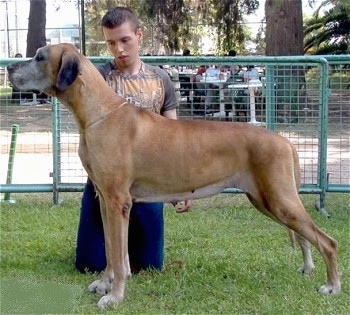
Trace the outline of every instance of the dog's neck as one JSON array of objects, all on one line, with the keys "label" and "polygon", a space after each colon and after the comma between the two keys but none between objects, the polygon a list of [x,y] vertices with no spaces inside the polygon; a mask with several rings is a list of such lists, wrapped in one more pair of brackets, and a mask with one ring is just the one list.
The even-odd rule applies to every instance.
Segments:
[{"label": "dog's neck", "polygon": [[122,103],[122,104],[111,109],[111,111],[104,116],[100,117],[97,119],[87,124],[86,124],[84,129],[82,129],[81,134],[84,134],[87,129],[93,125],[104,120],[106,118],[111,114],[122,106],[128,103],[127,101],[126,101]]},{"label": "dog's neck", "polygon": [[[89,64],[83,68],[81,75],[79,75],[72,86],[65,91],[57,91],[56,94],[57,98],[72,112],[75,117],[80,133],[83,133],[90,126],[102,120],[111,113],[121,106],[127,103],[123,98],[119,96],[111,89],[95,67],[95,66]],[[94,86],[95,84],[101,88],[93,90],[86,87],[90,86]],[[87,102],[82,104],[80,100],[90,100]]]}]

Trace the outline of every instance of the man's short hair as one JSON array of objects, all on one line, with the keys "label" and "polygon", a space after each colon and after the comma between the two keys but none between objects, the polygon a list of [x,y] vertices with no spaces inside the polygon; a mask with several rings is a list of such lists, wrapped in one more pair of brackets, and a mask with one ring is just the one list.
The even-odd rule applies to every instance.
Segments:
[{"label": "man's short hair", "polygon": [[134,26],[136,32],[136,29],[140,27],[140,24],[134,12],[130,9],[125,7],[119,6],[117,6],[107,11],[107,12],[103,17],[101,22],[101,26],[104,27],[111,29],[118,27],[123,24],[127,22],[130,22],[132,26]]}]

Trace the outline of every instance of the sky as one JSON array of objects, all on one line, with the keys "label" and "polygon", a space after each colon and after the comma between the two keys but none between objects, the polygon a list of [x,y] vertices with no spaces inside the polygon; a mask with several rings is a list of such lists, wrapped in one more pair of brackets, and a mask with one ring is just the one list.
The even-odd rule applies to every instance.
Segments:
[{"label": "sky", "polygon": [[[29,8],[30,4],[29,0],[0,0],[0,58],[13,57],[16,52],[19,52],[25,55],[26,45],[26,37],[28,25]],[[77,0],[68,0],[62,1],[46,0],[46,21],[47,33],[49,33],[51,28],[58,28],[68,24],[79,24],[80,13],[76,7]],[[59,5],[59,10],[56,9]]]},{"label": "sky", "polygon": [[[66,1],[62,1],[46,0],[46,4],[47,28],[59,27],[68,24],[79,24],[79,13],[76,7],[77,0]],[[6,1],[1,1],[1,17],[6,11],[6,3],[7,1],[7,6],[9,25],[9,29],[15,28],[16,20],[16,14],[17,16],[17,22],[18,28],[27,28],[28,26],[29,4],[29,0],[8,0]],[[56,10],[57,6],[59,6],[59,10]],[[1,23],[1,28],[3,28],[3,23]]]}]

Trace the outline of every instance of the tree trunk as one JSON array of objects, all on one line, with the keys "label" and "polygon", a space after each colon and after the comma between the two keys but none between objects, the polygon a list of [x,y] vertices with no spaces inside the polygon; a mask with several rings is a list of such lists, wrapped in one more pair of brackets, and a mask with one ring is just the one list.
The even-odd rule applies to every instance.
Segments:
[{"label": "tree trunk", "polygon": [[35,54],[37,49],[46,45],[46,37],[45,33],[46,23],[46,0],[30,0],[30,9],[28,23],[27,43],[26,56],[29,57],[33,57]]},{"label": "tree trunk", "polygon": [[[266,27],[266,56],[282,56],[303,55],[303,29],[302,6],[302,0],[266,0],[265,5]],[[280,122],[290,123],[298,121],[300,110],[305,107],[306,100],[305,81],[305,74],[303,66],[277,66],[273,68],[276,102],[270,105],[277,110],[277,117],[274,118]]]},{"label": "tree trunk", "polygon": [[302,6],[302,0],[266,0],[265,5],[266,27],[266,56],[280,56],[303,55],[303,29]]}]

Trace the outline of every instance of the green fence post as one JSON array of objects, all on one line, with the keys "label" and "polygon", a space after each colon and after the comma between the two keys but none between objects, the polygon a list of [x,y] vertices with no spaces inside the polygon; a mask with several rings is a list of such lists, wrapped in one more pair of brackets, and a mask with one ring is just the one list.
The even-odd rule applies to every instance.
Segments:
[{"label": "green fence post", "polygon": [[52,174],[53,180],[53,202],[56,206],[60,203],[59,196],[59,185],[61,177],[61,171],[60,148],[60,127],[61,123],[60,118],[59,104],[57,99],[58,98],[54,97],[52,103],[52,129],[53,127],[52,135],[52,139],[53,161],[53,170]]},{"label": "green fence post", "polygon": [[320,63],[320,79],[321,93],[319,99],[319,143],[319,157],[318,166],[320,189],[321,187],[320,200],[315,205],[318,211],[324,216],[329,217],[329,215],[325,207],[325,203],[327,187],[328,183],[327,176],[327,149],[328,127],[328,102],[329,66],[327,60],[323,59],[324,63]]},{"label": "green fence post", "polygon": [[[16,150],[17,134],[18,136],[19,125],[15,124],[13,125],[12,126],[12,130],[10,147],[8,165],[7,175],[6,184],[11,184],[12,182],[12,177],[13,171],[14,159]],[[12,203],[16,202],[14,200],[10,199],[10,192],[5,193],[3,201],[7,201]]]},{"label": "green fence post", "polygon": [[271,130],[275,130],[276,118],[276,99],[275,95],[276,91],[275,86],[274,67],[271,65],[267,65],[266,68],[266,80],[265,84],[266,84],[265,88],[266,98],[266,122],[267,128]]}]

